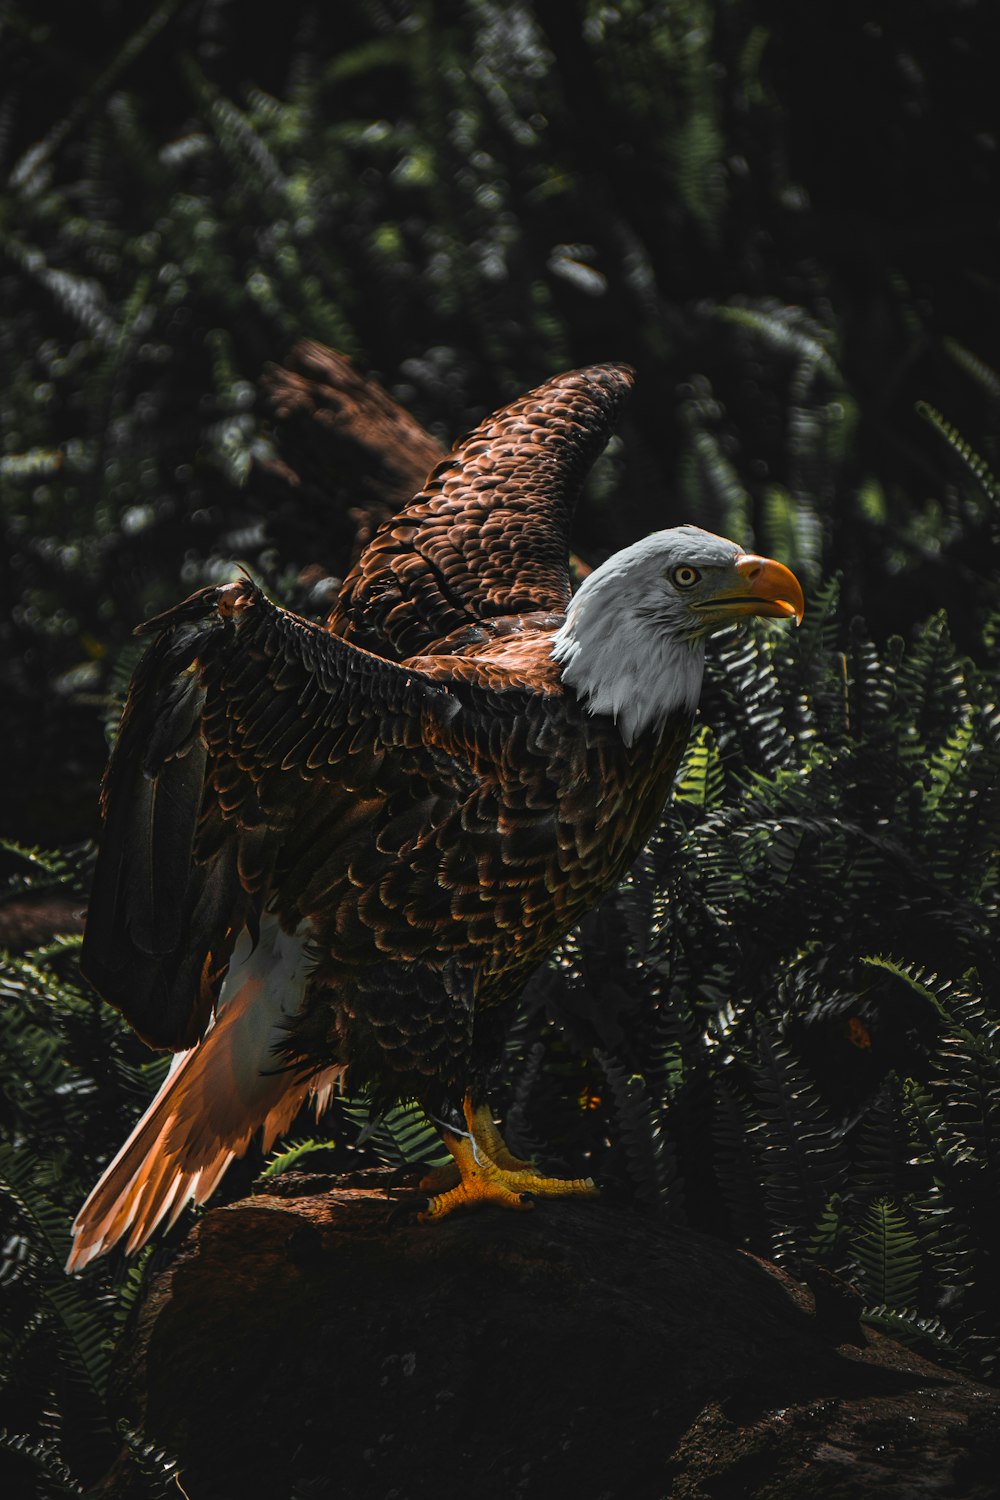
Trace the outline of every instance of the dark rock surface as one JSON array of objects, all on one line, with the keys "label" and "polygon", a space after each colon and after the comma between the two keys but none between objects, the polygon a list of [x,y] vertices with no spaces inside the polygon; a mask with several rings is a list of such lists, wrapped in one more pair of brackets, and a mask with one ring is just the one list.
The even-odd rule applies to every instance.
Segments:
[{"label": "dark rock surface", "polygon": [[[408,1500],[473,1493],[481,1500],[570,1495],[577,1500],[784,1500],[937,1497],[988,1500],[1000,1493],[1000,1393],[934,1367],[890,1341],[816,1317],[811,1295],[776,1269],[716,1241],[609,1205],[540,1204],[529,1215],[486,1211],[424,1227],[376,1186],[336,1186],[320,1195],[307,1177],[297,1184],[304,1196],[258,1196],[207,1214],[175,1264],[158,1278],[117,1356],[114,1415],[177,1458],[183,1491],[199,1500],[257,1496]],[[94,1493],[121,1500],[140,1490],[126,1458]]]}]

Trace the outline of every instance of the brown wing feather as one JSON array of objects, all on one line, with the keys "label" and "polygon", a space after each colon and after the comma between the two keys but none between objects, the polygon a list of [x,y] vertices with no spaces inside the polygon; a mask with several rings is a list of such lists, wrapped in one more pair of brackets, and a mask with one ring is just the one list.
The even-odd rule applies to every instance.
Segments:
[{"label": "brown wing feather", "polygon": [[523,613],[564,611],[571,593],[567,562],[570,523],[582,481],[611,434],[619,410],[632,385],[633,373],[627,366],[606,363],[559,375],[488,418],[435,467],[421,492],[380,529],[345,582],[329,625],[341,637],[398,660],[435,650],[442,641],[464,627]]},{"label": "brown wing feather", "polygon": [[441,445],[369,375],[362,372],[347,356],[308,339],[296,343],[282,366],[270,367],[262,384],[262,397],[282,457],[259,462],[254,478],[272,492],[278,504],[293,502],[298,513],[312,506],[327,517],[332,542],[353,526],[355,533],[348,560],[352,563],[379,524],[410,500],[445,453]]},{"label": "brown wing feather", "polygon": [[275,892],[280,911],[323,874],[383,811],[391,798],[422,797],[443,775],[453,796],[460,773],[452,758],[424,745],[440,738],[460,705],[427,677],[379,660],[270,604],[250,581],[202,591],[146,628],[159,631],[134,678],[103,790],[105,821],[81,958],[85,974],[153,1046],[187,1047],[203,1033],[237,933],[246,922],[254,922],[271,893],[274,868],[280,854],[289,889]]}]

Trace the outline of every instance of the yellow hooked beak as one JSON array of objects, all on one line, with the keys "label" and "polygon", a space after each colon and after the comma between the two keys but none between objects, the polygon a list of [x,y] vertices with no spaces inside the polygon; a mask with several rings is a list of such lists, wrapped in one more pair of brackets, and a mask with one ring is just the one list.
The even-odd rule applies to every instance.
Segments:
[{"label": "yellow hooked beak", "polygon": [[737,579],[731,587],[726,587],[695,607],[720,621],[743,615],[760,615],[781,618],[794,618],[799,625],[804,615],[804,598],[801,586],[791,570],[775,560],[755,555],[742,555],[735,561],[734,568]]}]

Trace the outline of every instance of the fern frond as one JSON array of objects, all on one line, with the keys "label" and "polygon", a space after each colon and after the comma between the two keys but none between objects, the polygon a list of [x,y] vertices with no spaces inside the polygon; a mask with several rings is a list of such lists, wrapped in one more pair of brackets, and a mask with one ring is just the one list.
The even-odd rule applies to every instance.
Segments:
[{"label": "fern frond", "polygon": [[385,1164],[396,1167],[416,1164],[443,1165],[451,1159],[437,1130],[420,1107],[414,1103],[400,1104],[374,1117],[366,1100],[346,1099],[343,1103],[344,1112],[354,1123],[362,1127],[357,1144],[370,1143]]},{"label": "fern frond", "polygon": [[951,991],[951,984],[946,981],[942,982],[916,965],[898,961],[883,955],[865,955],[860,959],[863,964],[886,971],[905,983],[910,990],[929,1003],[942,1018],[947,1018],[950,1013],[943,997]]},{"label": "fern frond", "polygon": [[855,1143],[856,1165],[852,1185],[855,1195],[861,1202],[884,1199],[906,1201],[920,1184],[915,1179],[911,1128],[904,1111],[904,1089],[895,1073],[890,1073],[869,1103],[857,1127]]},{"label": "fern frond", "polygon": [[857,1275],[859,1288],[868,1305],[907,1308],[914,1302],[921,1275],[921,1262],[916,1235],[899,1209],[888,1199],[878,1199],[868,1207],[860,1225],[850,1240],[850,1253]]},{"label": "fern frond", "polygon": [[944,440],[960,461],[962,465],[978,484],[988,499],[993,502],[1000,500],[1000,482],[992,472],[985,459],[974,450],[957,429],[934,407],[926,401],[917,401],[915,410]]},{"label": "fern frond", "polygon": [[958,340],[946,335],[942,340],[943,347],[957,366],[965,371],[987,394],[1000,407],[1000,375],[987,363]]},{"label": "fern frond", "polygon": [[718,749],[711,728],[706,725],[699,725],[693,734],[685,753],[673,790],[674,802],[689,803],[705,813],[720,805],[724,788],[724,773]]},{"label": "fern frond", "polygon": [[256,1180],[260,1183],[268,1181],[298,1166],[304,1158],[317,1153],[329,1152],[332,1144],[329,1140],[320,1138],[295,1141],[274,1152]]},{"label": "fern frond", "polygon": [[961,1344],[941,1321],[933,1316],[920,1314],[913,1309],[891,1305],[873,1305],[864,1307],[861,1318],[864,1324],[939,1363],[953,1366],[961,1362]]},{"label": "fern frond", "polygon": [[57,1319],[69,1357],[96,1397],[104,1397],[109,1361],[107,1329],[79,1283],[65,1276],[62,1269],[70,1246],[69,1226],[65,1214],[38,1188],[32,1164],[23,1160],[13,1147],[0,1144],[0,1192],[11,1200],[32,1232],[31,1244],[38,1261],[38,1272],[44,1297]]},{"label": "fern frond", "polygon": [[127,1422],[119,1420],[116,1430],[129,1454],[133,1474],[142,1480],[143,1500],[166,1500],[187,1493],[179,1481],[179,1461],[155,1443],[147,1439]]},{"label": "fern frond", "polygon": [[715,308],[715,314],[720,320],[743,328],[765,342],[776,351],[814,368],[831,381],[840,384],[840,375],[833,357],[823,340],[819,329],[804,316],[801,309],[776,306],[758,308],[728,304]]},{"label": "fern frond", "polygon": [[832,1193],[828,1199],[818,1220],[804,1256],[806,1260],[837,1270],[843,1268],[850,1227],[841,1193]]},{"label": "fern frond", "polygon": [[832,1192],[843,1191],[846,1175],[846,1163],[841,1143],[816,1090],[787,1044],[762,1018],[757,1023],[757,1059],[752,1068],[755,1121],[751,1136],[764,1184],[764,1196],[775,1259],[794,1261],[804,1254]]},{"label": "fern frond", "polygon": [[623,1143],[631,1181],[638,1199],[649,1206],[665,1208],[675,1220],[682,1218],[681,1185],[677,1173],[672,1144],[664,1121],[654,1106],[642,1077],[629,1071],[615,1059],[599,1052],[596,1056],[612,1090],[618,1132]]},{"label": "fern frond", "polygon": [[27,1434],[10,1432],[6,1429],[0,1429],[0,1450],[12,1453],[31,1465],[38,1473],[48,1495],[84,1496],[84,1488],[74,1477],[60,1452],[58,1443],[50,1438],[34,1438]]}]

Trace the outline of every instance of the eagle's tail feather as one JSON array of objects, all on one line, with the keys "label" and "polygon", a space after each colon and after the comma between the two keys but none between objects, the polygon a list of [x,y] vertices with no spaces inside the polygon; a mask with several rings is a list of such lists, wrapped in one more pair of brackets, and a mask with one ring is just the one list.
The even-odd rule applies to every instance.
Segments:
[{"label": "eagle's tail feather", "polygon": [[289,1020],[301,1004],[306,972],[289,945],[297,940],[263,933],[256,949],[249,940],[237,945],[215,1024],[201,1042],[176,1058],[163,1085],[83,1205],[73,1225],[74,1240],[66,1271],[78,1271],[126,1236],[128,1253],[140,1248],[164,1219],[172,1225],[189,1202],[199,1206],[212,1194],[232,1159],[244,1155],[257,1128],[262,1128],[264,1150],[289,1127],[310,1093],[318,1114],[328,1102],[342,1069],[329,1067],[306,1073],[282,1068],[277,1054]]}]

